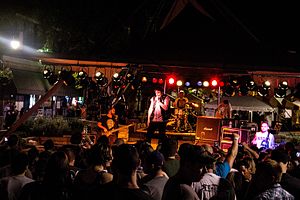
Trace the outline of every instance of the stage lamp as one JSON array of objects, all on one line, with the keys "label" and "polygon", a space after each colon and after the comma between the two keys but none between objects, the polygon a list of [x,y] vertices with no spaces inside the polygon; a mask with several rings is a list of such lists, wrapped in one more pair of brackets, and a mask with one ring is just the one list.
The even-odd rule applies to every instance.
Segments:
[{"label": "stage lamp", "polygon": [[280,88],[276,88],[275,90],[274,88],[275,97],[282,98],[284,98],[286,96],[286,92],[288,91],[285,90]]},{"label": "stage lamp", "polygon": [[129,73],[127,73],[126,77],[126,81],[129,83],[133,82],[134,78],[135,78],[133,74]]},{"label": "stage lamp", "polygon": [[198,81],[197,84],[197,86],[201,87],[203,83],[201,82],[203,81]]},{"label": "stage lamp", "polygon": [[161,77],[158,81],[159,84],[163,84],[164,82],[164,81]]},{"label": "stage lamp", "polygon": [[12,40],[10,43],[11,48],[15,50],[19,49],[21,46],[21,45],[20,41],[16,40]]},{"label": "stage lamp", "polygon": [[78,73],[78,78],[81,80],[83,80],[87,78],[88,76],[86,72],[82,70],[79,72]]},{"label": "stage lamp", "polygon": [[74,86],[76,82],[76,81],[72,74],[72,71],[71,71],[65,69],[61,69],[63,70],[59,71],[59,76],[63,81],[64,79],[64,83],[69,86]]},{"label": "stage lamp", "polygon": [[52,73],[48,79],[47,77],[49,84],[54,85],[58,80],[58,76],[56,74]]},{"label": "stage lamp", "polygon": [[247,80],[246,86],[248,90],[254,90],[256,86],[255,82],[252,80],[248,81]]},{"label": "stage lamp", "polygon": [[278,88],[279,89],[286,90],[284,91],[288,90],[288,82],[287,81],[283,81],[279,83]]},{"label": "stage lamp", "polygon": [[51,70],[49,69],[44,69],[43,74],[43,76],[45,79],[49,79],[52,74],[53,74]]},{"label": "stage lamp", "polygon": [[179,79],[176,83],[177,86],[179,87],[183,85],[183,82],[180,80]]},{"label": "stage lamp", "polygon": [[242,96],[244,96],[248,95],[249,90],[248,89],[246,85],[247,84],[244,84],[239,87],[239,91]]},{"label": "stage lamp", "polygon": [[204,81],[203,84],[204,87],[208,87],[209,86],[209,82],[208,81]]},{"label": "stage lamp", "polygon": [[216,87],[218,85],[218,81],[215,79],[211,81],[211,85],[214,87]]},{"label": "stage lamp", "polygon": [[119,72],[118,74],[117,72],[113,74],[113,79],[118,79],[119,77]]},{"label": "stage lamp", "polygon": [[98,80],[104,77],[104,74],[102,72],[98,71],[97,73],[96,71],[95,78],[97,80]]},{"label": "stage lamp", "polygon": [[148,82],[147,81],[147,77],[143,76],[141,81],[144,83]]},{"label": "stage lamp", "polygon": [[157,78],[153,78],[152,81],[152,83],[156,84],[158,82]]},{"label": "stage lamp", "polygon": [[229,85],[225,87],[224,94],[227,96],[234,96],[235,94],[235,90],[233,86],[231,85]]},{"label": "stage lamp", "polygon": [[188,82],[185,82],[185,86],[188,87],[191,85],[190,82],[186,81]]},{"label": "stage lamp", "polygon": [[171,77],[172,78],[169,78],[168,82],[171,86],[172,85],[175,83],[175,79]]},{"label": "stage lamp", "polygon": [[271,88],[262,86],[258,88],[258,94],[261,96],[268,96],[269,94],[269,89]]},{"label": "stage lamp", "polygon": [[97,73],[96,71],[95,78],[97,83],[100,87],[104,87],[107,86],[108,82],[108,80],[102,72],[98,71]]},{"label": "stage lamp", "polygon": [[269,81],[265,81],[263,84],[263,87],[268,88],[270,88],[271,83]]},{"label": "stage lamp", "polygon": [[223,87],[225,84],[222,80],[219,84],[220,87]]}]

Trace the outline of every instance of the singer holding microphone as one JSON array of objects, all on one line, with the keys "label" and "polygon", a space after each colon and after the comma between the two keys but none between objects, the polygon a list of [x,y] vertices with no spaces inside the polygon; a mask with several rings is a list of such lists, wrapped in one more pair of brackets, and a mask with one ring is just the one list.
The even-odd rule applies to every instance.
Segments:
[{"label": "singer holding microphone", "polygon": [[162,94],[162,88],[157,88],[153,91],[155,91],[155,96],[153,96],[150,100],[150,104],[148,112],[148,119],[147,124],[148,128],[147,131],[146,138],[149,143],[151,143],[151,138],[152,138],[155,131],[158,130],[159,132],[159,141],[163,140],[166,136],[165,134],[166,130],[167,116],[168,118],[167,114],[169,107],[169,102],[170,100],[168,96]]}]

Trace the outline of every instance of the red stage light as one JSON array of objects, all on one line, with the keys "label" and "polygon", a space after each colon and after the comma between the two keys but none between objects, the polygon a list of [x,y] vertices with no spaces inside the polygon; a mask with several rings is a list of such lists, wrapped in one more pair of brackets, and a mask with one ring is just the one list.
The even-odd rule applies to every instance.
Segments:
[{"label": "red stage light", "polygon": [[222,80],[219,84],[220,87],[223,87],[225,84]]},{"label": "red stage light", "polygon": [[214,87],[218,85],[218,81],[215,79],[214,78],[211,82],[211,85]]},{"label": "red stage light", "polygon": [[163,84],[164,82],[162,78],[161,77],[158,81],[159,84]]},{"label": "red stage light", "polygon": [[171,77],[171,79],[170,77],[168,81],[170,85],[173,85],[175,83],[175,79]]},{"label": "red stage light", "polygon": [[157,83],[158,82],[157,78],[153,78],[152,81],[153,83]]}]

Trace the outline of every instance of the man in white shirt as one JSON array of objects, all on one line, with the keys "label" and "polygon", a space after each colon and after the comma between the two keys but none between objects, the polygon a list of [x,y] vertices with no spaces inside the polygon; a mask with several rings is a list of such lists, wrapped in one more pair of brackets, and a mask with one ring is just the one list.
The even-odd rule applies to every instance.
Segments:
[{"label": "man in white shirt", "polygon": [[269,126],[267,122],[262,122],[261,126],[261,130],[260,132],[256,132],[255,136],[251,143],[254,145],[256,145],[258,149],[274,149],[275,147],[275,140],[274,135],[269,132]]}]

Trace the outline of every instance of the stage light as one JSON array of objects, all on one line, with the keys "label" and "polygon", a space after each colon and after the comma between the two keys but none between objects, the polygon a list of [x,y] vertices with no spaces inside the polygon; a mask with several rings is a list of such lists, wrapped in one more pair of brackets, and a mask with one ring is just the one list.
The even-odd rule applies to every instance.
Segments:
[{"label": "stage light", "polygon": [[254,90],[256,86],[255,82],[252,80],[248,81],[247,80],[246,86],[248,90]]},{"label": "stage light", "polygon": [[203,83],[201,82],[203,81],[198,81],[197,84],[197,86],[201,87]]},{"label": "stage light", "polygon": [[10,43],[11,48],[15,50],[19,49],[21,46],[21,45],[20,41],[14,40],[13,39]]},{"label": "stage light", "polygon": [[208,87],[209,86],[209,82],[208,81],[204,81],[203,84],[204,87]]},{"label": "stage light", "polygon": [[153,78],[152,81],[155,85],[158,81],[157,78]]},{"label": "stage light", "polygon": [[233,86],[231,85],[229,85],[225,87],[224,94],[227,96],[234,96],[235,94],[235,90]]},{"label": "stage light", "polygon": [[100,79],[104,77],[104,74],[102,72],[98,71],[97,73],[96,71],[95,78],[96,80]]},{"label": "stage light", "polygon": [[168,82],[171,86],[172,85],[175,83],[175,79],[171,77],[172,78],[169,78]]},{"label": "stage light", "polygon": [[191,85],[190,82],[186,81],[188,82],[185,82],[185,86],[188,87]]},{"label": "stage light", "polygon": [[164,81],[161,77],[158,81],[159,84],[163,84],[164,82]]},{"label": "stage light", "polygon": [[287,81],[283,81],[279,83],[278,88],[278,89],[287,90],[288,90],[288,82]]},{"label": "stage light", "polygon": [[234,87],[238,86],[238,81],[235,79],[234,79],[230,81],[230,84]]},{"label": "stage light", "polygon": [[263,84],[263,87],[268,88],[270,88],[271,83],[269,81],[265,81]]},{"label": "stage light", "polygon": [[246,96],[247,95],[249,91],[246,85],[247,84],[244,84],[239,87],[239,91],[242,96]]},{"label": "stage light", "polygon": [[147,77],[143,76],[145,77],[142,77],[142,82],[145,83],[147,82]]},{"label": "stage light", "polygon": [[49,79],[52,74],[53,74],[50,69],[44,69],[43,73],[43,77],[46,79]]},{"label": "stage light", "polygon": [[113,78],[116,79],[120,78],[119,77],[119,72],[118,74],[117,72],[113,74]]},{"label": "stage light", "polygon": [[86,72],[82,70],[82,72],[81,70],[78,74],[78,78],[81,80],[83,80],[87,78],[88,76]]},{"label": "stage light", "polygon": [[67,70],[65,69],[61,69],[63,70],[59,71],[59,76],[63,81],[64,79],[64,83],[69,86],[74,86],[76,82],[75,78],[73,76],[72,71]]},{"label": "stage light", "polygon": [[133,74],[131,73],[127,73],[126,77],[126,81],[129,83],[133,82],[134,78],[135,78]]},{"label": "stage light", "polygon": [[286,90],[278,88],[276,88],[275,90],[274,88],[275,97],[282,98],[286,97]]},{"label": "stage light", "polygon": [[258,88],[258,94],[261,96],[268,96],[269,94],[269,89],[271,88],[261,86],[261,87]]},{"label": "stage light", "polygon": [[176,83],[177,86],[179,87],[183,85],[183,82],[180,80],[179,79]]},{"label": "stage light", "polygon": [[225,84],[222,80],[219,84],[220,87],[223,87]]},{"label": "stage light", "polygon": [[214,80],[211,81],[211,85],[214,87],[216,87],[218,85],[218,81],[214,79]]}]

